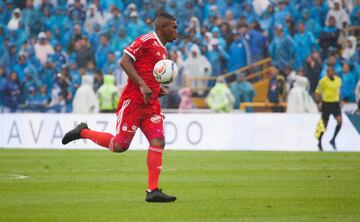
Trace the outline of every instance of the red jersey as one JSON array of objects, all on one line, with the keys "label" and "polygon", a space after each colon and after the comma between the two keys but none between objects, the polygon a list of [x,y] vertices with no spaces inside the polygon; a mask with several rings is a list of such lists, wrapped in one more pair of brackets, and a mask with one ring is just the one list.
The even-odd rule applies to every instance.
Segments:
[{"label": "red jersey", "polygon": [[[149,104],[153,103],[157,100],[160,89],[160,85],[154,77],[153,74],[153,68],[157,62],[163,59],[167,59],[168,55],[167,51],[165,47],[161,42],[155,32],[154,33],[150,33],[139,36],[132,44],[124,49],[124,52],[134,60],[134,66],[136,70],[140,77],[144,80],[147,85],[153,92],[152,96],[149,100]],[[137,85],[129,78],[126,87],[125,87],[121,96],[122,100],[126,99],[130,99],[136,103],[144,103],[144,97],[141,92],[139,86]]]}]

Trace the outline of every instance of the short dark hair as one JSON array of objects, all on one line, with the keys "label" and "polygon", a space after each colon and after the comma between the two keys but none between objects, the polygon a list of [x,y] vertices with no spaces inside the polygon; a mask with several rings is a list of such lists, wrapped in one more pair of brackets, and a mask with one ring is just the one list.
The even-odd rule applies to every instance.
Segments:
[{"label": "short dark hair", "polygon": [[160,17],[172,20],[175,20],[176,22],[176,18],[172,15],[166,12],[162,12],[158,14],[156,18],[162,18]]}]

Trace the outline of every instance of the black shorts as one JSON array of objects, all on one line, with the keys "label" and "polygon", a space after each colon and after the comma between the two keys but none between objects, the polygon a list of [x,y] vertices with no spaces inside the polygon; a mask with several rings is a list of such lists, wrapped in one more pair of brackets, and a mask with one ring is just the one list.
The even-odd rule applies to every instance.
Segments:
[{"label": "black shorts", "polygon": [[326,125],[328,121],[331,114],[335,117],[339,116],[341,115],[341,111],[340,104],[339,102],[323,102],[322,105],[322,109],[321,114],[322,112],[322,118],[324,122],[325,126]]}]

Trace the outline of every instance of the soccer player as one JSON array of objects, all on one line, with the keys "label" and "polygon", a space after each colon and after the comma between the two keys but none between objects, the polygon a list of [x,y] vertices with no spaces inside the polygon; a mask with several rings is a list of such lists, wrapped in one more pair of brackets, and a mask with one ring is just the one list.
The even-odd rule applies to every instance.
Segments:
[{"label": "soccer player", "polygon": [[66,144],[77,139],[89,139],[97,144],[106,148],[114,152],[123,152],[127,150],[135,134],[137,128],[140,128],[146,137],[150,144],[147,155],[148,177],[148,187],[145,200],[149,202],[171,202],[176,200],[176,197],[165,194],[159,189],[158,184],[159,177],[162,165],[162,156],[165,144],[163,125],[163,117],[161,113],[158,97],[167,95],[168,91],[158,83],[153,76],[153,68],[158,61],[169,58],[165,45],[167,42],[171,42],[175,40],[178,34],[177,29],[177,20],[171,15],[165,12],[159,14],[155,21],[155,32],[139,36],[133,43],[124,49],[124,54],[120,63],[129,78],[128,82],[119,100],[117,111],[116,137],[109,133],[90,130],[86,123],[81,123],[71,131],[67,132],[63,138],[62,143]]},{"label": "soccer player", "polygon": [[330,143],[335,150],[336,150],[335,138],[339,132],[342,125],[342,120],[340,104],[340,98],[341,80],[335,73],[333,67],[329,66],[327,69],[327,75],[322,78],[319,82],[316,91],[315,98],[320,108],[321,112],[321,119],[323,123],[323,129],[320,133],[318,137],[318,147],[321,152],[323,150],[322,146],[322,142],[321,140],[327,125],[330,115],[334,116],[337,122],[337,124],[334,132],[333,137],[330,141]]}]

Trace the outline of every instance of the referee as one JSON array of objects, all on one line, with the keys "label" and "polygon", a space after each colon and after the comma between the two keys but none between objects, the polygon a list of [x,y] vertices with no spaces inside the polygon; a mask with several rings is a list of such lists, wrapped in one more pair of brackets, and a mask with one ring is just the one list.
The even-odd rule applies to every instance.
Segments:
[{"label": "referee", "polygon": [[[336,150],[335,138],[339,132],[342,125],[342,120],[340,104],[340,90],[342,82],[340,78],[336,75],[333,67],[328,66],[326,76],[320,80],[316,89],[315,98],[320,108],[322,121],[323,121],[324,129],[326,129],[329,118],[331,114],[334,116],[337,122],[333,137],[330,141],[330,143],[335,150]],[[323,150],[322,146],[322,142],[321,140],[325,130],[320,133],[318,140],[318,147],[321,152]]]}]

